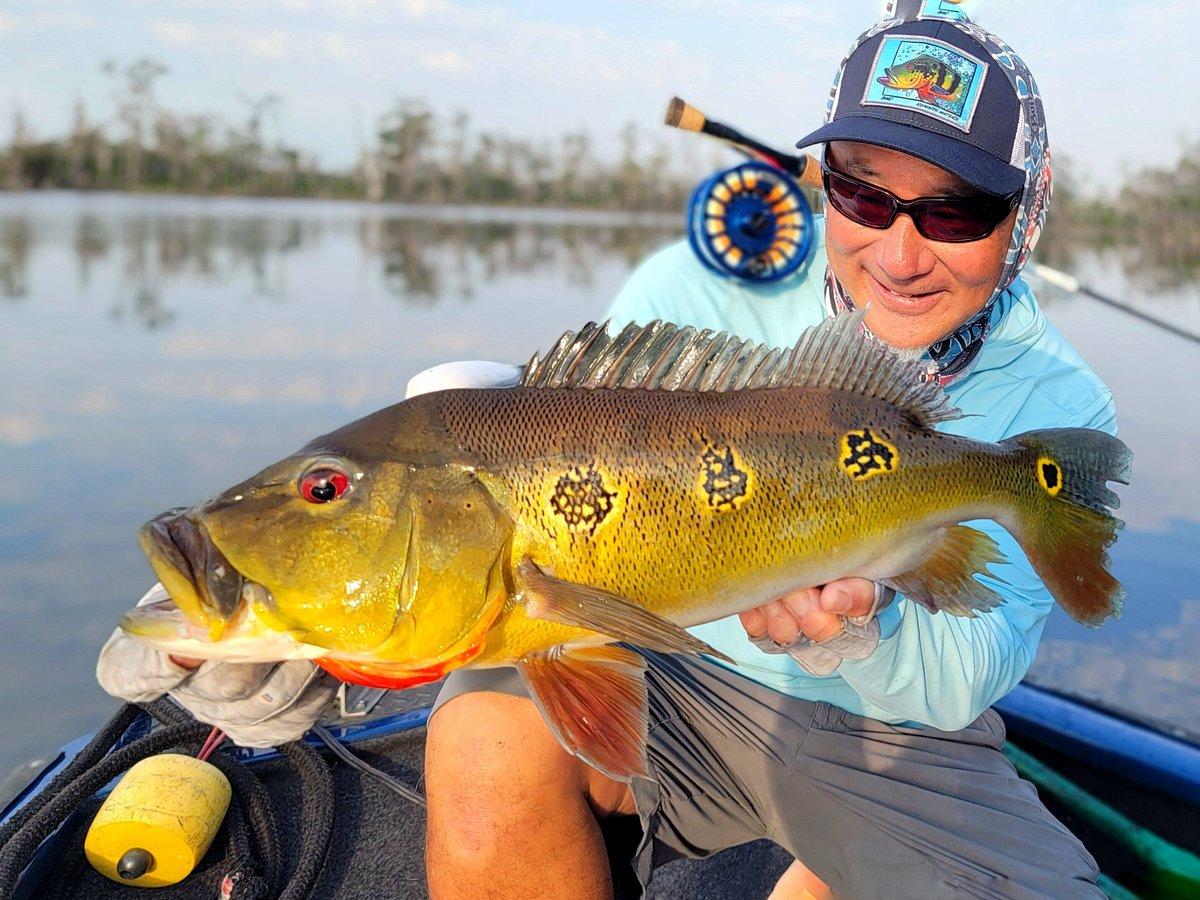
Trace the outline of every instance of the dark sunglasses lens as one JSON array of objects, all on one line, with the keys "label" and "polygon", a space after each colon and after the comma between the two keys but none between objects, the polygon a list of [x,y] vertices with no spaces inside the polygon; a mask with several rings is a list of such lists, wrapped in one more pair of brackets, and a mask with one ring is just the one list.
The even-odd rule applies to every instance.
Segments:
[{"label": "dark sunglasses lens", "polygon": [[832,172],[826,172],[826,190],[831,202],[838,211],[860,224],[875,228],[884,228],[891,224],[895,209],[894,203],[886,193],[868,186],[843,178]]},{"label": "dark sunglasses lens", "polygon": [[917,211],[916,222],[919,231],[931,240],[954,242],[960,242],[978,239],[990,233],[998,222],[995,206],[968,200],[928,204]]}]

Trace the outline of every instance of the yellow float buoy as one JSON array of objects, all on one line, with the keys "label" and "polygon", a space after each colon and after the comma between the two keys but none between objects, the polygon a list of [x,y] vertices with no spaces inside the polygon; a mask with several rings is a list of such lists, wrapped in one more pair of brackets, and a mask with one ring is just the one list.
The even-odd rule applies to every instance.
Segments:
[{"label": "yellow float buoy", "polygon": [[99,809],[85,839],[84,847],[88,860],[99,873],[119,883],[145,887],[173,885],[186,877],[205,854],[222,822],[232,796],[229,782],[218,768],[194,757],[178,754],[162,754],[142,760],[130,768]]}]

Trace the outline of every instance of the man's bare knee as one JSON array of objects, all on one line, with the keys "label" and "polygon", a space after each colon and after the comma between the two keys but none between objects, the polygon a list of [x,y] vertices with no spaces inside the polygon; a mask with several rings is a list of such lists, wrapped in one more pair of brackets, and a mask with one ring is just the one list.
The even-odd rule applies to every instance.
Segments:
[{"label": "man's bare knee", "polygon": [[426,746],[426,787],[431,825],[445,830],[453,837],[452,846],[464,855],[487,855],[502,846],[506,836],[544,815],[547,806],[581,794],[578,769],[557,743],[530,700],[496,693],[477,692],[458,696],[442,706],[430,720]]},{"label": "man's bare knee", "polygon": [[426,746],[426,789],[429,800],[431,824],[452,830],[456,847],[465,853],[486,854],[515,829],[527,827],[531,822],[544,823],[558,810],[567,812],[585,801],[594,816],[633,811],[632,798],[625,785],[608,779],[562,749],[531,700],[492,692],[475,692],[458,696],[444,704],[430,720]]}]

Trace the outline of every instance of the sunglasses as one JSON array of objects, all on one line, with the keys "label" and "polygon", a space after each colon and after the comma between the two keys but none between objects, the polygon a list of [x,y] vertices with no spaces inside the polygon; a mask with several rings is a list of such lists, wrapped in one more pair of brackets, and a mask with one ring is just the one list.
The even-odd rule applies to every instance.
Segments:
[{"label": "sunglasses", "polygon": [[1022,191],[1003,197],[983,194],[961,197],[935,197],[901,200],[888,191],[822,165],[824,189],[829,202],[838,212],[857,223],[875,229],[889,229],[899,212],[908,215],[921,235],[932,241],[958,243],[976,241],[990,235],[1018,204]]}]

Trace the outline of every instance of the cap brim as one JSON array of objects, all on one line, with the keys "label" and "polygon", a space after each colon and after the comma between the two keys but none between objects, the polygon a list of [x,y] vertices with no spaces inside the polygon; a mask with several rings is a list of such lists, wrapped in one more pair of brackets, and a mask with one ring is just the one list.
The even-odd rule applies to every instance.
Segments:
[{"label": "cap brim", "polygon": [[867,116],[845,116],[818,129],[796,142],[798,148],[839,140],[862,142],[904,152],[951,172],[982,191],[997,195],[1010,195],[1024,187],[1025,177],[1022,171],[982,150],[945,136],[904,124]]}]

